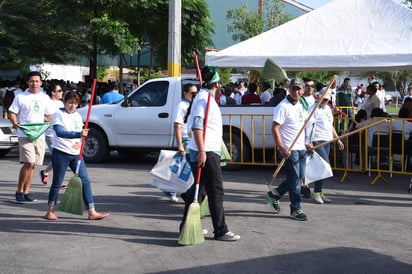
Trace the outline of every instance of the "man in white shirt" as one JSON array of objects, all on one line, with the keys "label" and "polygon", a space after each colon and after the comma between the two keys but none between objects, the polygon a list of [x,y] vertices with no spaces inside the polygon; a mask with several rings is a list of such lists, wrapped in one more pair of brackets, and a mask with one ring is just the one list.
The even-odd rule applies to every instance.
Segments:
[{"label": "man in white shirt", "polygon": [[27,91],[19,94],[15,97],[13,102],[9,109],[10,113],[10,120],[14,128],[16,128],[19,141],[19,157],[20,161],[23,165],[20,171],[18,187],[16,193],[16,202],[22,204],[26,202],[33,202],[38,200],[29,192],[34,172],[35,164],[42,166],[45,152],[45,139],[44,134],[42,135],[36,140],[31,141],[19,128],[20,124],[50,122],[52,117],[51,109],[49,104],[50,100],[48,96],[40,91],[40,88],[42,84],[41,74],[36,71],[29,72],[27,83],[29,87]]},{"label": "man in white shirt", "polygon": [[306,150],[312,151],[313,147],[311,144],[305,145],[305,134],[303,131],[296,141],[293,147],[291,147],[297,135],[305,123],[307,116],[307,112],[305,111],[301,102],[301,95],[303,94],[304,84],[303,80],[299,78],[291,79],[289,90],[289,95],[277,105],[274,109],[272,128],[272,133],[280,153],[286,160],[285,164],[287,177],[277,188],[267,193],[267,198],[273,210],[277,215],[280,211],[280,205],[279,201],[284,194],[289,193],[291,218],[295,220],[304,221],[308,219],[301,208],[301,182],[305,174],[306,160]]}]

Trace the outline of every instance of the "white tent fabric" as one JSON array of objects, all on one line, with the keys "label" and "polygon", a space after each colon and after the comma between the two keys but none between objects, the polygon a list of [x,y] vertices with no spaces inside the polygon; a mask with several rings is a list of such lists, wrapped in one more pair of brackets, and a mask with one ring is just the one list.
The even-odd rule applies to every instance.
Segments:
[{"label": "white tent fabric", "polygon": [[412,69],[412,11],[400,4],[392,0],[336,0],[315,10],[261,34],[217,52],[207,52],[206,57],[206,64],[221,67],[258,68],[262,68],[267,58],[271,57],[279,66],[289,71],[302,71],[309,70],[316,71],[331,70],[340,71],[345,70],[358,71],[391,69],[392,70],[407,70]]}]

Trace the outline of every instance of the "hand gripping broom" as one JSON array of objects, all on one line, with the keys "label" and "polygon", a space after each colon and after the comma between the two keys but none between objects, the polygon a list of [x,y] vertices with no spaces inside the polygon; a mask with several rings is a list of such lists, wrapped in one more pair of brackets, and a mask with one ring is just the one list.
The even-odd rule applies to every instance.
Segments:
[{"label": "hand gripping broom", "polygon": [[[194,198],[193,202],[189,206],[185,221],[179,236],[178,244],[183,245],[191,245],[200,244],[205,241],[202,232],[200,217],[200,207],[198,201],[199,186],[200,182],[201,172],[201,167],[199,166],[196,180],[196,184],[195,189]],[[203,136],[203,142],[205,142],[205,138],[207,125],[208,115],[209,114],[210,98],[211,96],[209,92],[206,110],[204,127]],[[200,82],[200,88],[202,85],[202,79],[197,58],[195,53],[193,50],[193,54],[196,62],[198,75]]]},{"label": "hand gripping broom", "polygon": [[[82,181],[78,175],[84,146],[86,137],[83,137],[78,161],[76,166],[75,175],[71,178],[69,182],[66,190],[61,201],[58,209],[61,211],[73,214],[79,215],[83,215],[83,211],[82,188]],[[85,125],[85,129],[87,129],[92,105],[95,91],[96,83],[96,79],[94,79],[92,92],[86,121]]]},{"label": "hand gripping broom", "polygon": [[[336,76],[334,76],[332,80],[330,82],[325,91],[319,99],[315,106],[311,112],[306,119],[305,123],[295,137],[294,141],[293,141],[288,150],[290,152],[302,133],[305,129],[309,122],[311,118],[327,93],[330,88],[336,80]],[[273,185],[277,176],[284,164],[287,159],[283,157],[277,168],[272,176],[272,179],[267,185],[269,189],[273,194],[277,194],[273,187]],[[271,66],[275,66],[279,67],[278,71],[280,71],[280,73],[284,73],[283,69],[281,69],[272,59]],[[285,78],[288,79],[286,75]]]},{"label": "hand gripping broom", "polygon": [[[189,206],[185,222],[183,226],[182,230],[180,234],[178,243],[181,245],[191,245],[200,244],[204,242],[204,237],[202,233],[202,230],[200,218],[200,207],[198,201],[199,186],[200,182],[201,174],[201,166],[199,166],[197,174],[195,190],[194,198],[193,202]],[[204,127],[203,134],[203,142],[205,142],[205,139],[207,124],[210,102],[210,98],[211,96],[209,92],[206,110]]]}]

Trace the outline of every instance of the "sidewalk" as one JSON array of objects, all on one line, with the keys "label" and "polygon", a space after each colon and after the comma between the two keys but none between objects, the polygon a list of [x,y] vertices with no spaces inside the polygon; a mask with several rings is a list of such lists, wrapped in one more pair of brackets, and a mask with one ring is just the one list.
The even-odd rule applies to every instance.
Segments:
[{"label": "sidewalk", "polygon": [[[183,203],[170,203],[159,191],[151,186],[150,170],[154,163],[150,161],[133,162],[116,159],[97,165],[88,165],[97,211],[111,214],[106,220],[88,222],[86,210],[83,216],[71,215],[57,211],[58,221],[48,221],[43,218],[47,208],[47,199],[50,182],[45,188],[37,175],[41,168],[36,167],[31,191],[36,194],[39,202],[21,205],[14,203],[14,198],[20,166],[16,155],[0,159],[2,172],[0,178],[0,273],[238,273],[412,273],[412,237],[410,232],[412,227],[412,194],[407,194],[410,177],[395,176],[385,185],[381,179],[373,187],[369,184],[373,177],[354,173],[350,174],[352,181],[347,180],[341,185],[339,177],[333,177],[324,187],[324,193],[333,200],[332,204],[316,205],[309,199],[303,198],[303,208],[308,217],[306,223],[289,219],[288,196],[281,199],[281,214],[274,215],[265,199],[266,188],[264,181],[270,179],[275,168],[249,167],[236,172],[224,172],[226,220],[230,230],[242,235],[238,242],[221,242],[213,240],[211,218],[202,219],[203,228],[209,229],[205,244],[183,247],[177,244],[179,223],[182,215]],[[73,175],[67,172],[66,181]]]}]

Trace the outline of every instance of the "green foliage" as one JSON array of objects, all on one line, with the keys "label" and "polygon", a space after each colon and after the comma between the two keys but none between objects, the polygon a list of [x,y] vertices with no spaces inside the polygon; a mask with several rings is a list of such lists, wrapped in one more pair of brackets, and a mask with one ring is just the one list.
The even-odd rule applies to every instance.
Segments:
[{"label": "green foliage", "polygon": [[[163,76],[160,70],[158,71],[152,70],[149,79],[149,68],[140,68],[140,79],[142,83],[150,79],[162,78]],[[129,76],[130,74],[133,78],[137,79],[137,71],[135,70],[131,70],[130,72],[129,70]]]},{"label": "green foliage", "polygon": [[128,24],[124,20],[118,19],[111,19],[108,14],[104,14],[101,18],[93,18],[91,21],[93,33],[92,34],[96,35],[100,45],[106,52],[108,54],[112,56],[116,56],[119,54],[132,54],[137,51],[138,39],[135,37],[133,37],[128,28]]},{"label": "green foliage", "polygon": [[[114,56],[120,54],[140,54],[142,49],[147,48],[152,49],[156,60],[161,66],[166,67],[167,61],[168,19],[169,0],[64,0],[41,0],[35,1],[21,0],[19,1],[1,1],[0,8],[0,68],[22,68],[31,64],[47,62],[65,64],[79,59],[83,56],[93,59],[96,53],[107,54]],[[193,49],[199,52],[212,44],[211,36],[213,32],[213,24],[210,19],[207,3],[203,0],[182,0],[182,63],[193,63],[191,53]]]},{"label": "green foliage", "polygon": [[314,80],[316,82],[321,83],[325,85],[329,84],[335,75],[337,76],[342,74],[344,72],[330,71],[322,71],[314,72],[306,71],[304,72],[292,72],[288,73],[289,78],[297,77],[304,78],[310,78]]},{"label": "green foliage", "polygon": [[408,8],[412,9],[412,0],[404,0],[403,2]]},{"label": "green foliage", "polygon": [[283,12],[284,4],[281,0],[263,0],[262,9],[263,13],[261,18],[255,10],[250,10],[245,3],[241,8],[228,10],[226,18],[229,20],[228,28],[228,32],[233,33],[232,37],[234,41],[243,41],[282,24],[290,20],[292,18]]},{"label": "green foliage", "polygon": [[103,66],[99,66],[97,69],[97,77],[96,75],[97,80],[102,82],[103,80],[109,73],[107,70],[107,67]]},{"label": "green foliage", "polygon": [[20,68],[24,68],[31,64],[36,64],[45,62],[58,63],[65,63],[73,60],[77,58],[85,48],[84,37],[81,33],[75,31],[68,25],[62,21],[60,16],[49,1],[45,0],[33,1],[25,0],[19,1],[2,1],[0,8],[0,68],[7,69]]},{"label": "green foliage", "polygon": [[230,68],[218,68],[218,70],[217,70],[219,74],[220,78],[221,81],[223,86],[225,86],[231,82],[231,73],[232,69]]}]

